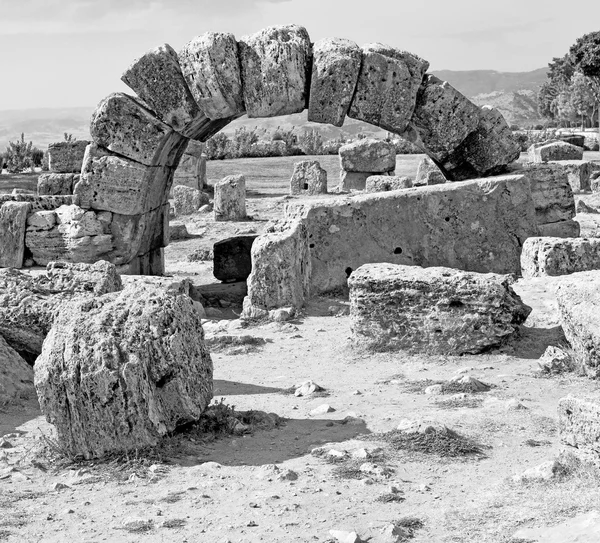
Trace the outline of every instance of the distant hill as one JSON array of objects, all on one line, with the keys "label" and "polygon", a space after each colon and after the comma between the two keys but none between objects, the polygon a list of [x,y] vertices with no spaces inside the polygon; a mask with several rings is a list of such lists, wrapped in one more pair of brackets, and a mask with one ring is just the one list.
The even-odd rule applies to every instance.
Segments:
[{"label": "distant hill", "polygon": [[[524,126],[541,122],[537,113],[536,97],[537,89],[546,79],[547,67],[529,72],[500,72],[489,70],[457,71],[443,70],[432,72],[439,78],[445,80],[480,106],[488,104],[498,108],[509,123]],[[49,143],[61,141],[65,132],[72,134],[78,139],[89,139],[89,121],[94,109],[93,107],[79,107],[77,108],[54,108],[0,111],[0,151],[4,151],[9,141],[15,141],[23,131],[27,141],[31,140],[39,148],[46,149]],[[312,123],[308,123],[306,111],[304,113],[266,119],[249,119],[244,117],[225,127],[224,132],[233,132],[236,127],[243,126],[250,128],[256,126],[265,133],[272,132],[278,127],[289,129],[293,127],[300,132],[308,128],[319,128],[325,139],[331,139],[343,134],[347,136],[355,136],[360,133],[382,137],[385,131],[358,121],[347,119],[342,128]]]}]

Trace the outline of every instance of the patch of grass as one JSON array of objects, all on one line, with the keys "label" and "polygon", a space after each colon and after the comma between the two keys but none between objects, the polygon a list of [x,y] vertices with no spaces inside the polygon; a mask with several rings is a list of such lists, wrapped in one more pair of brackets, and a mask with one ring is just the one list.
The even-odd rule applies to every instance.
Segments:
[{"label": "patch of grass", "polygon": [[180,519],[174,518],[176,519],[168,519],[161,523],[161,527],[166,528],[172,529],[173,528],[179,528],[185,526],[188,522],[184,519]]},{"label": "patch of grass", "polygon": [[246,354],[250,352],[254,352],[267,343],[268,342],[264,338],[247,335],[238,336],[232,335],[221,335],[205,339],[205,343],[212,352],[226,352],[229,354]]},{"label": "patch of grass", "polygon": [[188,254],[187,258],[188,262],[212,261],[214,257],[213,250],[204,248],[199,248],[192,252],[193,253]]},{"label": "patch of grass", "polygon": [[405,497],[398,493],[384,493],[375,499],[376,502],[385,503],[399,503],[405,501]]},{"label": "patch of grass", "polygon": [[7,530],[0,530],[0,540],[7,540],[12,534],[13,533]]},{"label": "patch of grass", "polygon": [[424,527],[424,522],[420,518],[413,516],[405,516],[394,522],[394,525],[399,528],[402,528],[407,531],[407,535],[397,540],[399,542],[407,541],[415,537],[417,531]]},{"label": "patch of grass", "polygon": [[345,463],[333,469],[332,476],[337,479],[348,479],[359,480],[367,478],[369,475],[361,471],[360,468],[361,463],[355,462],[351,462],[349,463]]},{"label": "patch of grass", "polygon": [[479,408],[483,403],[483,398],[479,397],[469,397],[465,398],[452,398],[439,400],[435,402],[436,407],[443,409],[449,409],[472,408]]}]

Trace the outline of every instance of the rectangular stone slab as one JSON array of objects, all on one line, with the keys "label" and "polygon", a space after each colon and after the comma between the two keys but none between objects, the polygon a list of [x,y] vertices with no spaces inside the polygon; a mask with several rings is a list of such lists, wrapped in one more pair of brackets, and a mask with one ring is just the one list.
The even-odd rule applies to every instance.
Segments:
[{"label": "rectangular stone slab", "polygon": [[508,275],[472,273],[443,267],[422,268],[415,266],[385,264],[367,264],[360,267],[349,277],[351,326],[353,341],[359,345],[378,350],[401,349],[427,353],[454,354],[476,353],[493,346],[505,343],[519,328],[531,311],[510,286],[512,279]]},{"label": "rectangular stone slab", "polygon": [[525,240],[521,257],[522,277],[559,276],[578,272],[594,270],[600,270],[600,239],[545,237],[533,237]]},{"label": "rectangular stone slab", "polygon": [[66,141],[49,144],[48,149],[48,164],[50,172],[57,173],[79,173],[81,168],[86,146],[90,143],[84,139],[79,141]]},{"label": "rectangular stone slab", "polygon": [[8,267],[21,268],[23,264],[25,241],[26,221],[31,208],[30,204],[26,202],[6,202],[0,205],[0,267]]},{"label": "rectangular stone slab", "polygon": [[497,177],[329,200],[287,204],[285,211],[286,218],[301,218],[308,228],[312,270],[311,286],[315,292],[324,292],[345,285],[348,275],[362,264],[380,262],[424,266],[443,266],[477,272],[520,273],[520,256],[522,244],[527,238],[538,234],[534,206],[528,184],[522,176],[502,176]]}]

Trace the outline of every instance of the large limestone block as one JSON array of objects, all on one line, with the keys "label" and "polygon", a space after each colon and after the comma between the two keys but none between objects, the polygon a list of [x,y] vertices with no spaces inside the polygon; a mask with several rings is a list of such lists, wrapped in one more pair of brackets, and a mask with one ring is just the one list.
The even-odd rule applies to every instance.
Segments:
[{"label": "large limestone block", "polygon": [[583,160],[562,160],[564,161],[550,162],[551,164],[555,164],[562,167],[567,174],[569,182],[574,193],[587,192],[591,191],[590,180],[591,173],[594,172],[595,164],[591,162]]},{"label": "large limestone block", "polygon": [[203,154],[204,146],[202,143],[192,140],[190,140],[175,171],[173,181],[173,186],[182,185],[201,190],[206,186],[206,155]]},{"label": "large limestone block", "polygon": [[577,455],[597,463],[600,461],[600,397],[596,395],[585,395],[581,397],[568,396],[559,400],[558,407],[558,428],[560,441],[564,444],[574,448]]},{"label": "large limestone block", "polygon": [[89,142],[85,140],[78,141],[66,141],[48,144],[48,164],[50,172],[57,173],[79,173],[81,169],[85,149]]},{"label": "large limestone block", "polygon": [[431,158],[425,156],[419,163],[415,180],[414,185],[417,186],[441,184],[446,182],[446,179],[443,173]]},{"label": "large limestone block", "polygon": [[566,338],[571,345],[575,358],[587,371],[590,376],[600,377],[600,272],[595,271],[572,274],[557,286],[556,292],[561,324]]},{"label": "large limestone block", "polygon": [[21,399],[27,399],[35,396],[35,390],[33,386],[34,377],[33,370],[21,356],[13,349],[8,344],[0,334],[0,408],[4,405],[16,402]]},{"label": "large limestone block", "polygon": [[41,351],[42,343],[50,328],[56,313],[64,302],[79,297],[94,297],[110,292],[121,290],[122,286],[120,278],[114,265],[103,260],[93,264],[80,264],[52,263],[48,265],[45,274],[32,275],[12,269],[0,270],[0,333],[13,348],[20,353],[28,353],[37,356]]},{"label": "large limestone block", "polygon": [[209,198],[207,194],[200,191],[200,190],[181,185],[180,185],[173,188],[173,194],[174,200],[173,204],[176,217],[177,216],[190,215],[198,211],[201,206],[209,203]]},{"label": "large limestone block", "polygon": [[396,151],[394,145],[389,142],[372,138],[363,138],[349,144],[341,146],[339,150],[340,165],[343,170],[350,172],[363,172],[380,173],[394,171],[396,166]]},{"label": "large limestone block", "polygon": [[252,271],[251,252],[252,246],[257,236],[251,235],[249,236],[239,236],[219,241],[214,244],[213,249],[213,275],[219,280],[224,282],[231,281],[242,281],[246,280]]},{"label": "large limestone block", "polygon": [[521,257],[521,265],[523,277],[555,276],[571,274],[577,272],[596,270],[600,270],[600,238],[589,238],[531,237],[524,242]]},{"label": "large limestone block", "polygon": [[315,43],[313,47],[313,59],[308,112],[308,121],[330,124],[341,127],[347,115],[356,86],[360,70],[362,53],[357,44],[349,40],[334,38],[326,38]]},{"label": "large limestone block", "polygon": [[580,223],[574,220],[565,220],[556,222],[543,224],[538,224],[539,236],[544,237],[571,238],[575,238],[580,236],[581,227]]},{"label": "large limestone block", "polygon": [[201,318],[189,296],[150,285],[130,285],[120,292],[64,305],[44,343],[43,352],[36,362],[35,383],[41,408],[48,421],[56,427],[59,442],[69,453],[87,458],[101,457],[108,453],[129,451],[157,444],[160,438],[180,426],[198,419],[212,398],[212,361],[205,346]]},{"label": "large limestone block", "polygon": [[173,168],[163,167],[146,167],[132,160],[110,154],[95,146],[91,145],[87,150],[79,182],[75,185],[74,194],[77,198],[78,205],[83,208],[111,212],[126,215],[138,215],[157,208],[165,203],[168,196],[167,189],[170,185],[174,172]]},{"label": "large limestone block", "polygon": [[534,207],[529,187],[522,176],[501,176],[492,178],[408,189],[386,193],[378,193],[321,201],[289,203],[284,210],[287,218],[301,218],[308,228],[312,266],[312,287],[315,292],[324,292],[345,285],[347,277],[353,270],[366,263],[383,262],[423,266],[443,266],[471,271],[519,274],[521,247],[525,239],[538,234]]},{"label": "large limestone block", "polygon": [[295,195],[306,194],[310,195],[323,194],[327,193],[327,171],[321,167],[319,161],[302,161],[294,164],[294,168],[290,182],[290,194]]},{"label": "large limestone block", "polygon": [[444,354],[456,354],[475,353],[505,343],[518,329],[532,311],[510,287],[512,280],[510,276],[494,274],[481,274],[440,267],[426,268],[381,263],[363,265],[349,276],[351,327],[353,338],[358,344],[377,349],[405,349],[420,352]]},{"label": "large limestone block", "polygon": [[185,45],[179,54],[179,59],[184,76],[193,96],[203,113],[211,120],[235,117],[244,113],[245,109],[243,98],[240,65],[238,54],[238,45],[233,34],[213,32],[209,32],[195,38]]},{"label": "large limestone block", "polygon": [[159,249],[154,249],[145,254],[138,256],[126,264],[118,267],[119,273],[126,275],[164,276],[165,272],[165,267],[164,248],[157,248]]},{"label": "large limestone block", "polygon": [[552,164],[525,164],[523,168],[516,171],[524,175],[529,182],[535,206],[537,219],[539,224],[545,224],[573,219],[576,213],[573,192],[566,173],[560,166]]},{"label": "large limestone block", "polygon": [[171,127],[155,117],[153,113],[132,97],[122,93],[113,93],[101,101],[92,116],[90,124],[90,132],[95,143],[107,150],[126,157],[141,164],[149,166],[156,164],[164,164],[165,160],[169,159],[169,166],[177,163],[181,155],[177,155],[179,145],[184,147],[187,143],[187,138],[173,131]]},{"label": "large limestone block", "polygon": [[269,117],[299,113],[306,108],[308,97],[308,78],[310,67],[311,46],[309,36],[305,28],[297,25],[268,27],[250,36],[243,37],[239,43],[239,48],[244,100],[248,117]]},{"label": "large limestone block", "polygon": [[73,188],[79,179],[79,174],[67,173],[57,174],[59,173],[51,173],[49,174],[43,174],[38,177],[37,190],[38,195],[42,196],[49,195],[68,195],[73,193]]},{"label": "large limestone block", "polygon": [[412,116],[423,78],[429,66],[428,62],[410,53],[378,43],[363,45],[361,66],[356,88],[349,111],[348,116],[399,134],[405,130]]},{"label": "large limestone block", "polygon": [[25,234],[27,217],[31,209],[31,205],[26,202],[6,202],[0,205],[0,268],[7,267],[21,268],[23,263],[25,244]]},{"label": "large limestone block", "polygon": [[382,176],[392,176],[394,172],[385,173],[371,172],[351,172],[341,169],[340,172],[340,182],[337,188],[338,192],[363,191],[366,189],[366,183],[368,178],[375,175]]},{"label": "large limestone block", "polygon": [[481,109],[466,98],[449,84],[432,75],[427,75],[417,97],[415,109],[407,130],[400,135],[416,145],[425,152],[441,166],[447,178],[456,181],[465,177],[460,173],[463,166],[458,157],[453,156],[457,149],[466,138],[478,128],[482,116]]},{"label": "large limestone block", "polygon": [[248,295],[244,301],[244,316],[251,316],[254,309],[265,310],[291,306],[299,309],[303,306],[310,293],[311,277],[311,262],[307,227],[301,220],[276,221],[268,225],[264,233],[255,240],[252,246],[252,271],[247,281],[248,287]]},{"label": "large limestone block", "polygon": [[46,196],[40,196],[33,194],[0,194],[0,205],[6,202],[27,202],[31,204],[31,211],[52,210],[64,205],[70,205],[75,203],[75,197],[72,195]]},{"label": "large limestone block", "polygon": [[551,161],[576,160],[583,160],[583,148],[571,144],[563,141],[553,141],[542,145],[533,145],[528,150],[528,154],[531,161],[535,163],[539,163]]},{"label": "large limestone block", "polygon": [[365,192],[369,193],[374,192],[384,192],[408,188],[413,186],[412,180],[408,177],[394,176],[374,175],[367,178],[366,181]]},{"label": "large limestone block", "polygon": [[147,52],[132,63],[124,73],[121,78],[158,116],[161,120],[182,134],[187,135],[194,132],[196,124],[206,119],[196,103],[184,78],[179,62],[177,54],[171,46],[166,43]]},{"label": "large limestone block", "polygon": [[246,185],[244,175],[234,175],[226,177],[214,185],[214,215],[215,221],[237,221],[246,219]]}]

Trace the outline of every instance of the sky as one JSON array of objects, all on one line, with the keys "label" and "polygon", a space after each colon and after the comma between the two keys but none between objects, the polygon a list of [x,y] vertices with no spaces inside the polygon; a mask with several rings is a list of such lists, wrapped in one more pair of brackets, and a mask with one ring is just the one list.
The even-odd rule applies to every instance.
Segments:
[{"label": "sky", "polygon": [[238,37],[251,34],[267,26],[293,23],[305,26],[313,42],[328,36],[346,38],[361,44],[377,41],[415,53],[430,62],[432,70],[464,70],[485,69],[519,72],[544,67],[554,57],[564,55],[579,36],[600,29],[600,1],[582,0],[567,4],[562,0],[504,0],[491,2],[483,0],[296,0],[0,0],[0,110],[94,106],[110,92],[128,90],[119,78],[129,64],[147,50],[166,42],[178,50],[194,37],[208,31],[232,32]]}]

